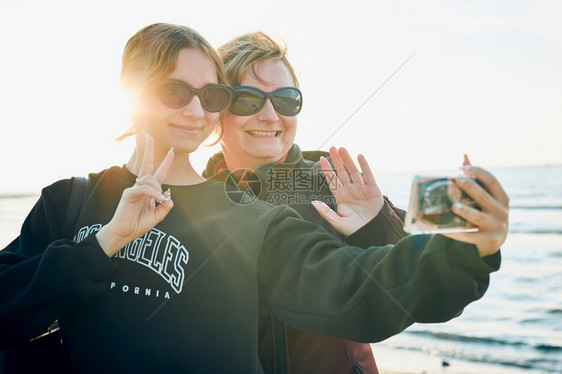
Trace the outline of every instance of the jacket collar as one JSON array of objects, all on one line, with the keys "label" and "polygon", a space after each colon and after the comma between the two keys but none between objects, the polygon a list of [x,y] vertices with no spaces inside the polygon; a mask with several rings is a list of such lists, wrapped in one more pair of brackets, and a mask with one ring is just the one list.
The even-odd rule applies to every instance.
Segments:
[{"label": "jacket collar", "polygon": [[[223,153],[221,151],[214,154],[208,161],[202,175],[206,178],[210,178],[218,180],[223,180],[230,172],[227,168]],[[289,150],[284,160],[283,161],[267,164],[259,168],[256,172],[259,174],[265,174],[269,169],[278,167],[289,168],[293,168],[299,165],[303,162],[303,155],[297,144],[293,144]]]}]

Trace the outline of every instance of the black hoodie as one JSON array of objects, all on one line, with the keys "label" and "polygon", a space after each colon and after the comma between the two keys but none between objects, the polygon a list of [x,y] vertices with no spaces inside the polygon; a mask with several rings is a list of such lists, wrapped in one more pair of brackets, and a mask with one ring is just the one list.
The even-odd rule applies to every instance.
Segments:
[{"label": "black hoodie", "polygon": [[146,235],[132,242],[112,258],[106,257],[94,234],[111,219],[124,189],[135,183],[135,177],[123,167],[115,167],[91,176],[94,188],[75,227],[75,241],[61,239],[60,232],[73,180],[59,181],[46,188],[24,223],[19,237],[0,253],[0,347],[31,338],[59,318],[69,370],[77,372],[201,372],[262,373],[257,351],[258,314],[268,310],[288,324],[320,334],[373,342],[382,340],[406,328],[414,322],[441,322],[457,316],[467,304],[483,295],[489,283],[489,273],[499,268],[500,254],[481,259],[473,245],[454,241],[439,235],[406,237],[395,246],[373,247],[366,250],[349,247],[286,207],[274,207],[259,201],[244,205],[235,204],[227,197],[223,183],[211,181],[191,186],[170,186],[175,206],[167,217]]}]

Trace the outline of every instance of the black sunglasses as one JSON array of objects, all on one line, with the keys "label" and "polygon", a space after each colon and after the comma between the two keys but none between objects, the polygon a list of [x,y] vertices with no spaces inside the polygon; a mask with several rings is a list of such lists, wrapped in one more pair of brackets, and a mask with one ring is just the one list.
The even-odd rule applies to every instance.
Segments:
[{"label": "black sunglasses", "polygon": [[229,109],[234,115],[247,116],[252,115],[259,112],[263,107],[267,99],[269,98],[275,110],[280,114],[286,116],[294,116],[298,114],[302,107],[302,95],[300,90],[294,87],[285,87],[279,88],[271,92],[265,92],[257,88],[249,86],[238,86],[234,88],[234,96]]},{"label": "black sunglasses", "polygon": [[199,98],[202,106],[209,112],[217,112],[222,110],[229,104],[234,91],[232,87],[221,84],[208,84],[202,88],[198,89],[182,81],[176,80],[167,80],[156,85],[156,92],[161,101],[170,108],[174,109],[178,109],[188,104],[196,94]]}]

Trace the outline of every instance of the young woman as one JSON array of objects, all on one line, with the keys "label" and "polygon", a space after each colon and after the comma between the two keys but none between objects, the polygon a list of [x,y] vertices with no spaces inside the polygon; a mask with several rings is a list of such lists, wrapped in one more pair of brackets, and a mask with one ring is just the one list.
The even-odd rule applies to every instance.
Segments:
[{"label": "young woman", "polygon": [[[235,204],[225,195],[225,184],[200,178],[189,164],[189,156],[214,129],[220,110],[228,105],[231,89],[223,85],[224,77],[218,55],[200,35],[187,27],[157,23],[143,28],[128,41],[123,55],[122,82],[131,90],[138,105],[131,134],[136,136],[136,148],[126,165],[90,174],[93,189],[74,227],[72,241],[60,234],[73,180],[61,180],[46,188],[24,223],[19,237],[0,253],[0,347],[31,339],[58,318],[61,328],[68,372],[200,372],[263,373],[257,350],[258,314],[268,309],[286,323],[321,334],[375,342],[401,331],[415,321],[443,321],[457,316],[466,304],[481,297],[488,285],[489,273],[499,268],[499,247],[505,238],[507,197],[492,175],[476,167],[469,172],[483,181],[491,195],[468,180],[458,184],[481,204],[482,213],[464,206],[458,213],[481,228],[481,232],[497,235],[492,242],[477,235],[464,238],[469,243],[456,241],[439,235],[406,238],[395,246],[361,248],[344,246],[338,239],[302,219],[289,207],[273,207],[260,201],[247,205]],[[337,274],[326,285],[325,274]]]}]

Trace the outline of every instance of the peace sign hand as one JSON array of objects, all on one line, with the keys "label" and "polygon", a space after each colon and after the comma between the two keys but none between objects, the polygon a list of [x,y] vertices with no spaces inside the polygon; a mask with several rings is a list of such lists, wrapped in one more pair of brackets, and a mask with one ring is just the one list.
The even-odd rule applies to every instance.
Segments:
[{"label": "peace sign hand", "polygon": [[143,235],[163,220],[173,207],[170,191],[162,192],[161,186],[171,166],[174,156],[173,148],[170,150],[159,167],[153,175],[153,159],[154,155],[152,138],[147,135],[146,145],[140,172],[135,184],[131,187],[124,190],[120,201],[110,222],[102,227],[96,235],[97,240],[106,254],[111,257],[127,244],[137,238]]}]

